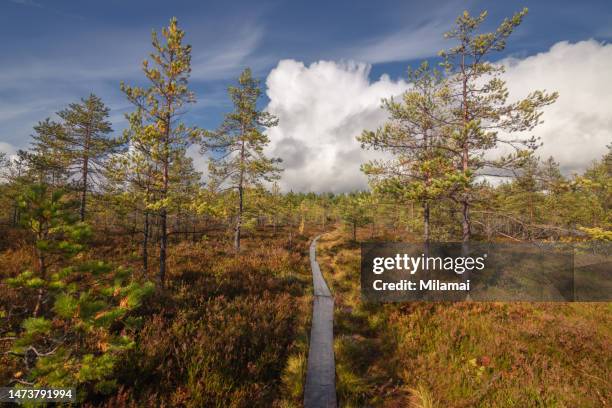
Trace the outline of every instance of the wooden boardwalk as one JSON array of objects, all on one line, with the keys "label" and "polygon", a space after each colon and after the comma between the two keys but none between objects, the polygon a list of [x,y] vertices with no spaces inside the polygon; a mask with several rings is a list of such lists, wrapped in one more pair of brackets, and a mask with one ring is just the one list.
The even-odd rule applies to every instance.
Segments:
[{"label": "wooden boardwalk", "polygon": [[321,273],[319,265],[316,259],[316,242],[320,236],[317,236],[310,245],[310,257],[313,280],[314,294],[312,319],[306,381],[304,393],[304,408],[337,408],[335,384],[335,362],[333,346],[333,328],[334,300],[328,287]]}]

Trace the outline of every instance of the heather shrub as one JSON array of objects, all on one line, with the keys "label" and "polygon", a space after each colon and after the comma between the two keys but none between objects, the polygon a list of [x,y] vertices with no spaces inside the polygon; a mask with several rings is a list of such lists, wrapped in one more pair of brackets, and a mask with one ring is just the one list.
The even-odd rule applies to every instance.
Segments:
[{"label": "heather shrub", "polygon": [[173,319],[167,319],[160,315],[153,317],[144,327],[135,350],[125,367],[123,376],[134,379],[136,388],[145,389],[135,399],[145,400],[153,393],[170,406],[178,405],[192,407],[210,406],[229,407],[268,406],[276,391],[293,336],[296,313],[293,301],[288,295],[275,295],[265,292],[258,296],[241,296],[230,299],[221,296],[206,301],[199,310],[182,311]]},{"label": "heather shrub", "polygon": [[193,339],[194,348],[185,355],[189,359],[186,388],[191,393],[187,405],[196,407],[201,406],[265,406],[272,396],[273,386],[283,368],[287,351],[292,335],[294,317],[290,299],[286,296],[273,296],[266,293],[260,297],[250,296],[227,301],[222,297],[209,302],[204,319],[185,332],[186,339]]}]

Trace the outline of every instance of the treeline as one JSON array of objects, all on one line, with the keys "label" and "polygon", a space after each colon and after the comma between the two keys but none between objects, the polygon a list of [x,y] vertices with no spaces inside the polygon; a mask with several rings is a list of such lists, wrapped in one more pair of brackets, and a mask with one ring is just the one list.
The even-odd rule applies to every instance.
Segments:
[{"label": "treeline", "polygon": [[[514,179],[496,185],[483,181],[474,185],[472,192],[474,199],[470,210],[471,238],[477,240],[499,240],[521,242],[545,240],[551,241],[612,241],[612,150],[593,163],[581,174],[562,176],[558,163],[552,158],[543,161],[532,156]],[[378,236],[388,231],[389,238],[421,241],[425,235],[438,242],[456,241],[462,237],[462,205],[450,199],[427,201],[426,205],[409,197],[400,198],[385,192],[361,192],[343,196],[336,206],[339,215],[355,241],[357,229],[362,228],[372,230],[367,236]]]}]

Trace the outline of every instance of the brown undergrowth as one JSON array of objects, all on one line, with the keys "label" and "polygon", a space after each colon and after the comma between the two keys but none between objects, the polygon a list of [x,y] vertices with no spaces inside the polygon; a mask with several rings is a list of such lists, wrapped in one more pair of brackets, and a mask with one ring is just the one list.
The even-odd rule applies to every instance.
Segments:
[{"label": "brown undergrowth", "polygon": [[[612,402],[611,376],[612,357],[612,307],[610,303],[489,303],[482,302],[442,303],[367,304],[360,300],[359,259],[359,245],[350,241],[348,233],[337,230],[322,237],[318,249],[319,263],[336,299],[335,324],[335,345],[338,391],[341,407],[354,407],[605,407]],[[369,239],[370,231],[362,231],[361,239]]]},{"label": "brown undergrowth", "polygon": [[[146,302],[141,309],[142,325],[133,348],[129,351],[115,373],[120,387],[109,395],[89,395],[84,405],[104,407],[180,406],[191,407],[208,407],[301,406],[310,313],[310,273],[308,259],[308,230],[303,236],[289,235],[281,230],[277,235],[265,230],[244,239],[244,250],[236,257],[228,240],[221,236],[172,243],[167,288]],[[132,268],[135,274],[147,275],[151,280],[156,264],[151,261],[149,274],[142,272],[137,244],[120,240],[96,242],[84,257],[102,257],[108,262]],[[20,310],[28,310],[28,301],[15,290],[0,283],[0,320],[3,332],[19,330]],[[31,254],[19,244],[9,245],[0,253],[1,279],[15,275],[32,263]],[[7,384],[18,375],[20,361],[4,354],[0,359],[0,383]],[[0,344],[0,353],[10,349],[10,338]]]}]

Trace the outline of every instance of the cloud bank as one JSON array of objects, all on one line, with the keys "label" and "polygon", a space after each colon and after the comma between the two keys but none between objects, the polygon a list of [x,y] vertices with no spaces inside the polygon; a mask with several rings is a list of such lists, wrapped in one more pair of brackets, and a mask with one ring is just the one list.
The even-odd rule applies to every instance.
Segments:
[{"label": "cloud bank", "polygon": [[[283,159],[285,169],[281,182],[282,189],[298,191],[339,192],[367,188],[367,180],[359,170],[360,165],[373,157],[372,152],[362,151],[355,138],[364,129],[374,129],[385,121],[387,115],[380,107],[381,98],[398,95],[410,86],[402,80],[394,81],[384,75],[374,82],[369,79],[370,65],[348,62],[319,61],[308,66],[294,60],[282,60],[270,73],[266,82],[270,102],[267,109],[280,118],[279,126],[268,131],[271,141],[267,153]],[[523,97],[533,90],[540,89],[560,92],[558,101],[545,109],[543,117],[544,122],[532,132],[541,138],[544,144],[537,153],[542,157],[554,156],[566,173],[583,171],[593,160],[601,158],[612,138],[612,81],[606,81],[612,62],[612,44],[604,44],[591,40],[573,44],[566,42],[557,43],[547,51],[524,59],[506,59],[502,62],[506,67],[506,78],[511,98]]]},{"label": "cloud bank", "polygon": [[350,62],[319,61],[308,66],[293,60],[283,60],[270,72],[266,82],[270,102],[267,109],[279,118],[279,126],[268,131],[271,142],[266,153],[283,158],[284,171],[280,186],[286,190],[303,191],[329,191],[338,192],[367,187],[366,179],[359,170],[360,164],[367,160],[367,155],[360,147],[355,138],[363,129],[376,127],[385,120],[385,114],[380,108],[381,98],[402,93],[408,87],[404,81],[393,81],[387,76],[382,76],[379,80],[372,82],[368,79],[370,69],[369,65]]},{"label": "cloud bank", "polygon": [[564,173],[581,172],[594,160],[601,158],[606,151],[606,146],[612,142],[612,83],[609,79],[612,66],[612,44],[599,43],[593,39],[576,43],[560,42],[552,46],[550,50],[521,60],[509,59],[502,62],[507,66],[505,78],[510,92],[510,98],[526,96],[528,92],[537,89],[560,92],[557,102],[545,108],[542,118],[545,122],[533,130],[534,135],[541,137],[543,146],[537,150],[540,157],[546,158],[552,155],[560,164]]}]

